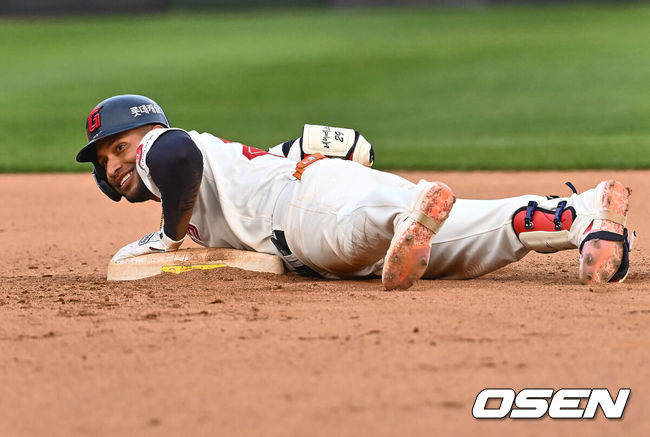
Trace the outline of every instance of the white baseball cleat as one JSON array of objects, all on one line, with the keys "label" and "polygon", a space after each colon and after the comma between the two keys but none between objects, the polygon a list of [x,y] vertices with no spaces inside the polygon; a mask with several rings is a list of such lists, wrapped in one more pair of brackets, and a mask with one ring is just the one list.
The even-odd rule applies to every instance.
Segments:
[{"label": "white baseball cleat", "polygon": [[629,248],[625,223],[629,207],[629,200],[630,190],[620,182],[612,180],[600,182],[596,188],[596,213],[595,218],[580,246],[580,266],[579,275],[580,281],[584,284],[614,282],[621,282],[626,278],[629,263],[628,256]]},{"label": "white baseball cleat", "polygon": [[434,182],[419,195],[414,211],[404,221],[397,225],[383,265],[382,280],[385,290],[401,289],[405,290],[412,286],[425,272],[429,260],[432,241],[437,231],[447,218],[455,201],[455,197],[451,189],[446,185],[440,182]]}]

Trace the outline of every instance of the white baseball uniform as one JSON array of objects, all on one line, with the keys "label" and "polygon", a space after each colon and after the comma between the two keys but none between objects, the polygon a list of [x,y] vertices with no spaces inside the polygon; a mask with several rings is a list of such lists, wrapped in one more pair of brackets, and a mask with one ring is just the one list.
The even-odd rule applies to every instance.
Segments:
[{"label": "white baseball uniform", "polygon": [[[190,131],[189,135],[203,156],[203,176],[187,234],[199,244],[210,247],[230,247],[280,255],[278,248],[271,240],[273,231],[284,231],[289,249],[305,265],[326,277],[362,277],[379,274],[396,225],[412,211],[419,193],[428,186],[425,180],[414,184],[396,175],[371,169],[354,162],[335,159],[320,160],[307,167],[299,181],[294,175],[296,162],[240,143],[226,141],[210,134]],[[451,277],[458,278],[474,277],[494,270],[523,257],[529,250],[519,240],[512,228],[512,213],[532,199],[551,208],[563,199],[548,200],[539,196],[521,196],[515,198],[492,200],[472,200],[458,199],[449,217],[435,238],[425,278]],[[577,247],[581,235],[593,218],[594,194],[590,191],[565,199],[577,212],[570,238],[572,245]],[[149,190],[160,196],[146,163],[146,156],[159,136],[170,129],[151,130],[142,140],[142,156],[138,157],[137,171]]]}]

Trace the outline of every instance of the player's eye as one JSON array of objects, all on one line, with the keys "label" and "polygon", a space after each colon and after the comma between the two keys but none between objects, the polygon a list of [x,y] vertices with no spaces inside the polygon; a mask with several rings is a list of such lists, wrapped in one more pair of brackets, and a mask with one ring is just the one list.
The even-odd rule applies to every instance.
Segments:
[{"label": "player's eye", "polygon": [[116,151],[121,151],[125,148],[125,144],[118,144],[116,148]]}]

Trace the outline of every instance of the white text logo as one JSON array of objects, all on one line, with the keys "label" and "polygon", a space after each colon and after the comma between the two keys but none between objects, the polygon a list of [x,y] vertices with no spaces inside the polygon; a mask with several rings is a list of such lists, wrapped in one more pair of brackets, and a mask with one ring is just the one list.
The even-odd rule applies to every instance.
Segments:
[{"label": "white text logo", "polygon": [[[514,419],[538,419],[547,414],[552,419],[590,419],[594,418],[599,406],[606,419],[621,419],[632,389],[626,388],[620,388],[615,401],[606,388],[565,388],[555,391],[550,388],[534,388],[522,389],[517,395],[513,389],[505,388],[489,388],[481,391],[476,398],[472,412],[473,416],[478,419],[501,419],[507,416]],[[488,408],[488,403],[497,404]],[[584,407],[580,406],[583,399],[587,401],[583,403]]]}]

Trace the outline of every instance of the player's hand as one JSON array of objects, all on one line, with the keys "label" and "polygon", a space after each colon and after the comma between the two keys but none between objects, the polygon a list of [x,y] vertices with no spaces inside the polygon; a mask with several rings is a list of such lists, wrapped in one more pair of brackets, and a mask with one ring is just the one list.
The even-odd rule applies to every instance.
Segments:
[{"label": "player's hand", "polygon": [[137,256],[152,253],[167,252],[176,250],[180,247],[185,237],[178,241],[175,241],[166,236],[163,230],[159,230],[151,233],[145,236],[139,240],[129,244],[120,249],[113,257],[110,261],[118,261]]}]

